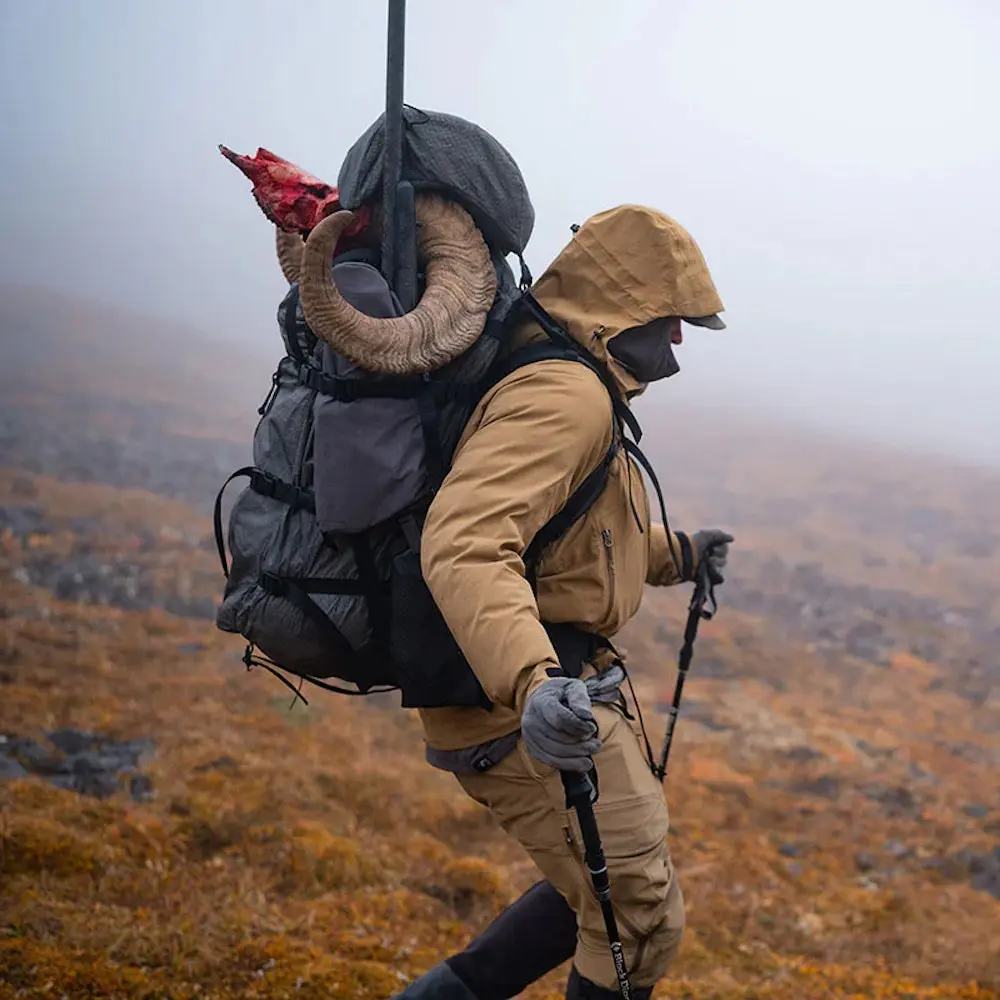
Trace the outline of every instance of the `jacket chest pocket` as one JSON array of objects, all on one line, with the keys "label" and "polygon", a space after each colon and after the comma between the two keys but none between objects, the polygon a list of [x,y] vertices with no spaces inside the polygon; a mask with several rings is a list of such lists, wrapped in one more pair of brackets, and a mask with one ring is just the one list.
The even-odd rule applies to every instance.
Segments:
[{"label": "jacket chest pocket", "polygon": [[602,575],[606,589],[604,609],[607,623],[619,627],[635,613],[641,600],[648,566],[648,546],[649,514],[648,499],[639,470],[633,467],[629,477],[629,468],[623,455],[622,460],[616,463],[606,490],[595,510],[600,536]]},{"label": "jacket chest pocket", "polygon": [[604,568],[607,575],[607,581],[608,598],[606,615],[610,618],[614,613],[616,605],[617,589],[617,575],[615,555],[614,533],[611,527],[604,527],[601,532],[601,538],[604,561]]}]

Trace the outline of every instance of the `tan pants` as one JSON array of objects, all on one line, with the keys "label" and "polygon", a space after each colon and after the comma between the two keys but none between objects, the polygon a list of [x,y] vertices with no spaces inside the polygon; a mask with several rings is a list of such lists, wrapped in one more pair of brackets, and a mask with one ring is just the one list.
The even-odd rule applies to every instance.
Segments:
[{"label": "tan pants", "polygon": [[[613,905],[633,986],[651,986],[662,977],[677,952],[684,927],[684,903],[666,844],[669,818],[661,787],[652,774],[633,725],[616,709],[598,704],[594,708],[603,745],[595,759],[600,794],[595,811],[610,878]],[[520,740],[516,749],[488,772],[458,777],[467,794],[488,808],[503,829],[523,845],[543,874],[565,898],[577,916],[578,936],[574,963],[581,975],[606,988],[615,988],[617,983],[600,907],[584,862],[581,834],[575,811],[567,810],[560,773],[531,758]]]}]

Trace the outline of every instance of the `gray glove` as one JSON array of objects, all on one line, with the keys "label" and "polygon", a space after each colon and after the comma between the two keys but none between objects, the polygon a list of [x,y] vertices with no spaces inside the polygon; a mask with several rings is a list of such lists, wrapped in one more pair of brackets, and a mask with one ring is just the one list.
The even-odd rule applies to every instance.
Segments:
[{"label": "gray glove", "polygon": [[626,675],[622,666],[615,664],[601,674],[590,677],[584,682],[592,704],[615,704],[619,699],[621,685],[625,682]]},{"label": "gray glove", "polygon": [[702,529],[695,533],[691,538],[692,543],[696,549],[699,561],[707,560],[707,565],[709,580],[712,584],[720,584],[725,581],[722,572],[727,562],[729,544],[735,541],[733,536],[719,529]]},{"label": "gray glove", "polygon": [[558,770],[585,773],[591,769],[591,757],[601,749],[597,723],[592,711],[590,697],[585,683],[580,678],[556,677],[543,682],[528,698],[523,709],[521,724],[522,738],[527,751],[537,760]]}]

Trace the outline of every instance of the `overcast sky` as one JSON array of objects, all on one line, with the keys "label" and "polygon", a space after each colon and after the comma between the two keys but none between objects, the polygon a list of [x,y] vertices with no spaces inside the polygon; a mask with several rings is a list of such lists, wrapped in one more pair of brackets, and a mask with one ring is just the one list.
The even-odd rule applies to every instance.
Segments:
[{"label": "overcast sky", "polygon": [[[676,217],[701,243],[726,306],[727,332],[691,331],[681,353],[682,374],[651,391],[647,405],[668,413],[674,400],[700,398],[1000,465],[1000,279],[1000,5],[991,0],[555,0],[409,0],[406,101],[476,120],[511,150],[526,177],[538,216],[527,259],[537,275],[567,240],[570,224],[622,201],[650,204]],[[385,3],[371,0],[0,0],[0,79],[4,194],[0,207],[0,278],[42,282],[177,318],[259,350],[277,342],[273,315],[285,287],[272,253],[272,231],[251,198],[248,183],[215,149],[220,141],[243,153],[265,146],[334,183],[344,151],[383,109]]]}]

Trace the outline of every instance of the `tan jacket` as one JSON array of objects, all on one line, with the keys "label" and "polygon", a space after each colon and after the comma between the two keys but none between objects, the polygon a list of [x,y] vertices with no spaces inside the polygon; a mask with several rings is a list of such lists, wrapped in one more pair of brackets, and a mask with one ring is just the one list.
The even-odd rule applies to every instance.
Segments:
[{"label": "tan jacket", "polygon": [[[541,621],[572,623],[611,639],[638,610],[645,585],[670,585],[682,582],[663,525],[651,521],[649,500],[638,465],[621,451],[614,461],[606,489],[586,515],[543,555],[538,567],[537,600],[525,575],[522,555],[534,536],[605,456],[614,427],[609,392],[594,373],[578,362],[547,359],[511,373],[486,394],[467,424],[449,472],[430,509],[422,535],[422,566],[425,579],[448,625],[495,708],[491,711],[475,708],[421,709],[427,743],[441,750],[461,749],[517,730],[526,696],[547,678],[546,669],[559,663]],[[623,395],[637,394],[644,388],[610,357],[606,344],[622,331],[665,316],[705,316],[723,310],[704,260],[692,238],[669,217],[639,206],[623,206],[590,218],[534,286],[535,297],[557,322],[610,368]],[[545,336],[537,328],[527,324],[515,333],[519,343]],[[675,535],[674,550],[680,552],[681,539]]]}]

